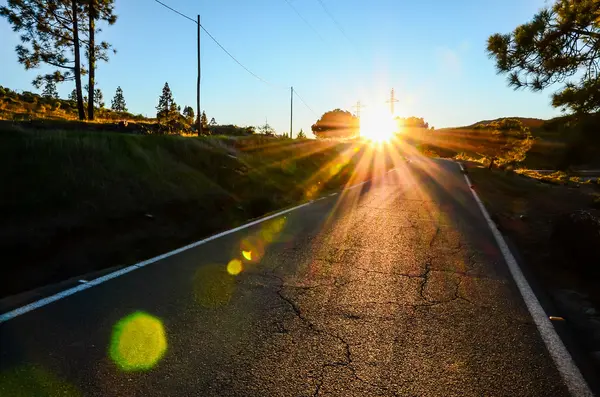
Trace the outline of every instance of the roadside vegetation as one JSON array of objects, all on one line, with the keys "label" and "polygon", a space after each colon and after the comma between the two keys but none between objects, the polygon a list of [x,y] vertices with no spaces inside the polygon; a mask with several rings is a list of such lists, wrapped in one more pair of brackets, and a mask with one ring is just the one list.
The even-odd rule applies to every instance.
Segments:
[{"label": "roadside vegetation", "polygon": [[128,264],[151,257],[281,208],[314,198],[326,191],[340,188],[352,178],[369,178],[373,164],[373,148],[359,144],[302,140],[261,136],[237,137],[220,136],[194,137],[65,131],[38,131],[5,126],[0,132],[0,174],[4,187],[0,201],[0,246],[6,258],[5,271],[13,276],[1,279],[0,292],[4,296],[105,267]]}]

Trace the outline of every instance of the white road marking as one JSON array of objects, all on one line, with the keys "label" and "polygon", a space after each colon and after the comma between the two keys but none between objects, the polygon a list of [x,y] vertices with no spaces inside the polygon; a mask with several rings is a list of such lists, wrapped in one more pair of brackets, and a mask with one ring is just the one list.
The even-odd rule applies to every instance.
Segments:
[{"label": "white road marking", "polygon": [[329,194],[329,197],[332,197],[337,195],[339,193],[335,192],[337,193],[333,193]]},{"label": "white road marking", "polygon": [[[475,191],[471,188],[470,190],[487,222],[504,257],[511,274],[539,331],[540,334],[563,380],[567,386],[572,396],[583,397],[593,397],[592,392],[562,341],[556,332],[552,324],[522,272],[515,258],[501,234]],[[465,181],[469,187],[473,185],[465,173],[464,175]],[[460,169],[464,172],[463,166],[459,163]]]},{"label": "white road marking", "polygon": [[367,181],[363,181],[363,182],[356,184],[346,188],[346,189],[343,190],[350,190],[360,186],[366,183],[367,183]]},{"label": "white road marking", "polygon": [[169,252],[124,268],[58,293],[0,315],[0,324],[19,316],[69,296],[130,272],[137,269],[148,265],[190,249],[201,245],[224,236],[244,229],[309,205],[314,201],[312,201],[296,206],[248,223],[232,229],[225,231]]},{"label": "white road marking", "polygon": [[[325,196],[316,200],[312,200],[308,202],[248,223],[235,228],[217,234],[169,252],[124,268],[66,290],[18,308],[0,315],[0,324],[21,315],[29,312],[76,293],[90,288],[103,282],[115,278],[139,268],[143,267],[169,257],[227,235],[244,229],[309,205],[315,201],[323,200]],[[345,189],[346,190],[353,189],[366,183],[369,181],[364,181]],[[329,196],[337,195],[337,193],[333,193]]]}]

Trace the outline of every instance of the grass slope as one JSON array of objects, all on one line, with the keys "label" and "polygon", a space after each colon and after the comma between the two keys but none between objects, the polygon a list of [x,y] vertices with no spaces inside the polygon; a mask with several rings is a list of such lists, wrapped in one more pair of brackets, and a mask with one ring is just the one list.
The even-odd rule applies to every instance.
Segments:
[{"label": "grass slope", "polygon": [[5,128],[0,131],[0,177],[3,182],[3,193],[0,197],[0,247],[6,260],[4,270],[10,277],[1,277],[0,297],[94,270],[139,261],[277,209],[311,198],[323,191],[341,186],[355,173],[358,162],[367,149],[363,146],[306,140],[300,141],[255,136],[246,138],[157,136],[63,131],[35,131]]}]

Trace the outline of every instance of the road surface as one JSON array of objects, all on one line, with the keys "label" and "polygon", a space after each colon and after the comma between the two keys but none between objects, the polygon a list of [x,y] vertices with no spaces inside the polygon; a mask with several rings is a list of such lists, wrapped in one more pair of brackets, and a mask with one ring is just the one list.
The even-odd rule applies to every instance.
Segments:
[{"label": "road surface", "polygon": [[512,280],[491,233],[455,162],[421,160],[399,165],[398,169],[375,181],[319,201],[281,216],[211,241],[80,292],[0,324],[0,395],[67,395],[108,396],[565,396],[569,394]]}]

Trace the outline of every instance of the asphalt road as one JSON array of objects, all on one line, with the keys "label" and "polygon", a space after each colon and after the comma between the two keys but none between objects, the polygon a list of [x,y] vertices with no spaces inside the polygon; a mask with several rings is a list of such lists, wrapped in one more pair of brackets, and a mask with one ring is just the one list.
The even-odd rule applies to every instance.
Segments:
[{"label": "asphalt road", "polygon": [[0,395],[179,396],[560,396],[569,395],[513,282],[493,238],[456,164],[442,161],[417,160],[389,173],[383,178],[291,212],[286,215],[225,236],[111,280],[0,324]]}]

